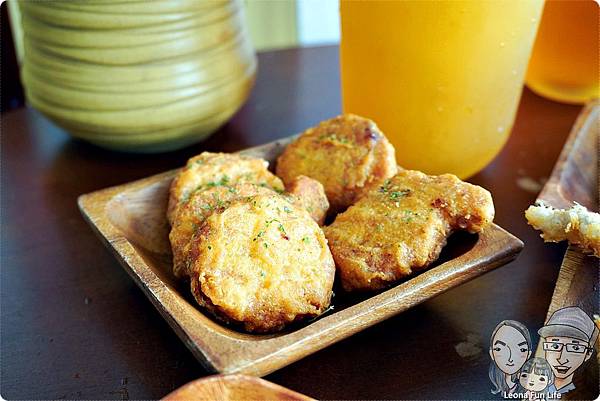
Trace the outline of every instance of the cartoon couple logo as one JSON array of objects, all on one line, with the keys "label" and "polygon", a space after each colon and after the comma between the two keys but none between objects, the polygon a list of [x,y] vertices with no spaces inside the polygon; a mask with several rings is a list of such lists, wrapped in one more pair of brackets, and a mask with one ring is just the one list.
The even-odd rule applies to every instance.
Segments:
[{"label": "cartoon couple logo", "polygon": [[538,330],[544,351],[544,358],[530,358],[532,354],[532,341],[528,329],[521,323],[511,320],[504,320],[497,325],[492,334],[489,353],[492,360],[489,371],[489,376],[493,385],[492,394],[499,394],[505,398],[524,398],[531,399],[560,398],[560,395],[574,389],[573,376],[576,370],[592,356],[594,345],[598,337],[598,329],[590,317],[578,307],[568,307],[555,311],[543,327]]}]

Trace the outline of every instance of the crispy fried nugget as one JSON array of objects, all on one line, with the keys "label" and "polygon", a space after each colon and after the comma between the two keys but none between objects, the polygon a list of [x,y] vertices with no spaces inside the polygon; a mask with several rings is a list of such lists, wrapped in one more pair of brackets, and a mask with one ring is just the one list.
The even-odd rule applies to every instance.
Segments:
[{"label": "crispy fried nugget", "polygon": [[307,212],[292,205],[278,194],[241,198],[220,213],[213,213],[193,237],[190,255],[192,262],[190,270],[192,291],[199,304],[206,308],[221,320],[241,324],[248,332],[270,332],[280,330],[289,323],[321,314],[330,305],[335,269],[334,262],[322,230],[310,217]]},{"label": "crispy fried nugget", "polygon": [[329,208],[329,203],[322,184],[312,178],[300,175],[286,184],[286,192],[290,195],[292,195],[292,201],[303,208],[308,211],[312,218],[321,226],[323,225]]},{"label": "crispy fried nugget", "polygon": [[566,240],[570,243],[581,246],[585,250],[592,253],[597,257],[600,257],[600,214],[589,211],[582,205],[576,204],[571,208],[566,210],[560,209],[555,209],[547,205],[543,202],[538,202],[537,204],[528,208],[525,213],[528,223],[538,230],[542,231],[542,238],[547,242],[557,242]]},{"label": "crispy fried nugget", "polygon": [[188,199],[180,204],[175,213],[173,220],[173,224],[169,235],[173,256],[173,273],[179,278],[189,275],[188,270],[188,265],[189,259],[187,256],[189,252],[190,242],[193,235],[210,215],[216,212],[221,213],[234,201],[238,199],[261,194],[265,195],[276,194],[272,189],[248,183],[243,183],[230,186],[218,186],[194,192]]},{"label": "crispy fried nugget", "polygon": [[268,170],[268,162],[262,159],[235,154],[203,152],[199,155],[189,159],[186,165],[175,178],[172,183],[170,189],[167,217],[171,225],[173,222],[175,211],[181,202],[186,200],[194,191],[221,185],[232,185],[236,183],[251,183],[266,186],[278,190],[284,190],[282,181]]},{"label": "crispy fried nugget", "polygon": [[490,193],[484,189],[461,181],[454,175],[429,176],[417,171],[403,170],[378,188],[371,191],[345,212],[337,216],[333,224],[324,229],[340,274],[344,290],[373,290],[387,287],[399,279],[425,267],[437,259],[451,231],[461,229],[474,233],[482,230],[493,220],[494,208]]},{"label": "crispy fried nugget", "polygon": [[333,213],[340,211],[353,204],[366,187],[377,185],[397,172],[394,149],[373,121],[355,115],[347,114],[322,122],[318,125],[303,132],[301,136],[288,146],[277,161],[276,172],[287,185],[301,174],[317,180],[323,185]]},{"label": "crispy fried nugget", "polygon": [[[173,214],[171,230],[169,236],[173,257],[173,272],[176,277],[181,278],[188,275],[189,247],[192,236],[206,219],[214,212],[223,212],[233,201],[243,198],[256,195],[272,195],[276,193],[273,189],[249,183],[241,183],[232,185],[220,185],[195,191],[186,199],[180,203]],[[300,175],[291,185],[288,193],[282,194],[289,203],[305,209],[318,224],[322,225],[329,205],[321,184],[317,181]]]}]

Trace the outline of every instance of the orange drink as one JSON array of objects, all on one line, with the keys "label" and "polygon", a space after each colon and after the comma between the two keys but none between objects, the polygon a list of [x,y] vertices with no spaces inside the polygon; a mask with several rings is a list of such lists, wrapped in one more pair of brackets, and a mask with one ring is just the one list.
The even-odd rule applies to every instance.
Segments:
[{"label": "orange drink", "polygon": [[341,47],[341,67],[343,110],[373,119],[396,147],[397,162],[403,167],[422,170],[430,174],[453,173],[463,178],[476,173],[495,157],[506,141],[511,129],[522,89],[525,72],[542,10],[543,0],[471,1],[342,1],[340,5],[342,30]]},{"label": "orange drink", "polygon": [[583,103],[599,96],[599,85],[600,41],[599,28],[600,24],[598,4],[592,0],[579,1],[569,0],[548,0],[545,5],[542,18],[530,61],[526,78],[527,85],[538,94],[556,100],[571,103]]}]

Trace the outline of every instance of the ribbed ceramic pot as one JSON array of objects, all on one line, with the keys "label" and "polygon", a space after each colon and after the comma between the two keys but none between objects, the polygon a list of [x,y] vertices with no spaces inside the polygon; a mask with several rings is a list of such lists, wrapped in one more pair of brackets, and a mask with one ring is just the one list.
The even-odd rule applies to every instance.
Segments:
[{"label": "ribbed ceramic pot", "polygon": [[248,97],[256,73],[256,58],[248,37],[240,1],[236,0],[171,0],[151,1],[129,0],[29,0],[18,4],[22,17],[23,49],[22,77],[29,103],[75,136],[107,148],[139,152],[156,152],[176,149],[202,140],[228,120]]}]

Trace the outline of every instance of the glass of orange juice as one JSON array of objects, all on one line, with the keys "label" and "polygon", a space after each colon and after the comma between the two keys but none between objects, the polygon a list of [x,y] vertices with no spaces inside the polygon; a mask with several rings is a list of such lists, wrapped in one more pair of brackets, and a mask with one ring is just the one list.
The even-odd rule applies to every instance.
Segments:
[{"label": "glass of orange juice", "polygon": [[454,173],[463,179],[483,168],[499,153],[511,130],[523,85],[524,76],[543,7],[543,0],[507,0],[427,1],[415,0],[393,1],[342,1],[340,5],[342,33],[340,50],[343,106],[344,112],[359,114],[374,120],[395,146],[397,161],[402,167],[421,170],[431,174]]},{"label": "glass of orange juice", "polygon": [[599,96],[600,31],[599,4],[592,0],[548,0],[545,4],[538,34],[534,46],[526,77],[526,83],[534,92],[554,100],[570,103],[583,103]]}]

